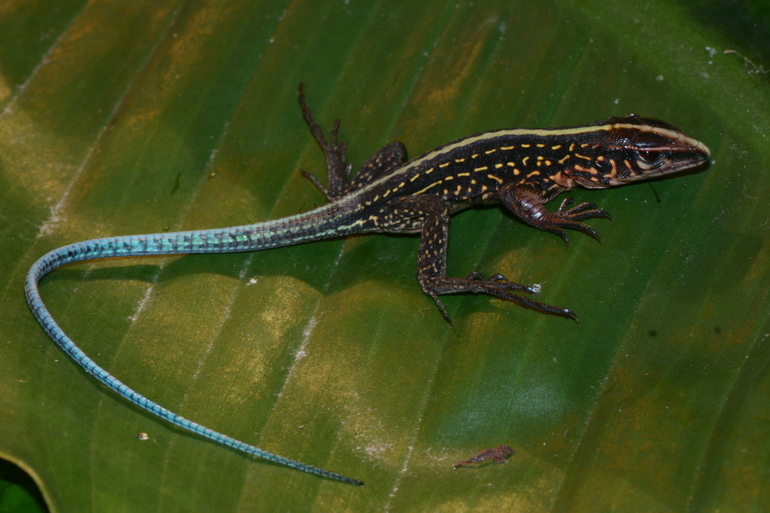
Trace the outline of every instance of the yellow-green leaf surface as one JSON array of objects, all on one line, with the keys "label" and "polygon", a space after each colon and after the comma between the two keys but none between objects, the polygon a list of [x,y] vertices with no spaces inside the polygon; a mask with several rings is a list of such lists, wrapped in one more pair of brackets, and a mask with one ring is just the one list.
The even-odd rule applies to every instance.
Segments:
[{"label": "yellow-green leaf surface", "polygon": [[[0,16],[0,454],[30,472],[54,512],[453,511],[761,511],[770,501],[770,333],[768,300],[770,256],[770,10],[765,2],[608,1],[208,1],[4,0]],[[574,191],[575,200],[596,202],[615,219],[591,221],[604,242],[574,233],[568,246],[552,235],[529,228],[497,209],[467,211],[452,221],[449,272],[461,276],[474,269],[542,287],[542,300],[577,311],[579,323],[478,296],[449,297],[445,302],[455,324],[448,325],[416,285],[416,237],[364,236],[250,254],[123,259],[70,266],[43,280],[42,293],[53,315],[85,351],[124,382],[173,411],[261,448],[366,481],[365,489],[342,484],[241,455],[161,422],[107,391],[54,347],[27,310],[22,293],[25,270],[45,252],[68,243],[94,237],[245,224],[303,212],[325,201],[298,170],[324,175],[323,159],[301,118],[296,99],[297,83],[305,81],[309,103],[325,128],[340,116],[350,159],[359,164],[389,141],[403,140],[413,156],[461,136],[494,128],[574,125],[631,112],[667,120],[708,144],[714,158],[709,170],[666,180],[601,191]],[[452,470],[452,463],[503,443],[516,451],[504,464]]]}]

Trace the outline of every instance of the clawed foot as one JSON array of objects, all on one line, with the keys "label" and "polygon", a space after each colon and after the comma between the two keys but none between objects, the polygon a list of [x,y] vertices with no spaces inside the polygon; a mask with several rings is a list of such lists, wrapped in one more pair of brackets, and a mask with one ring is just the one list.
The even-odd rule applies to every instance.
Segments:
[{"label": "clawed foot", "polygon": [[526,223],[539,229],[553,233],[561,237],[567,243],[568,239],[565,230],[570,229],[580,231],[599,240],[598,234],[590,227],[580,221],[592,218],[604,218],[611,219],[608,213],[600,209],[592,203],[585,202],[571,208],[567,208],[575,202],[571,199],[565,198],[557,210],[552,212],[547,210],[544,204],[548,199],[547,195],[542,191],[534,189],[528,186],[520,186],[512,183],[502,187],[498,194],[500,201],[514,214]]},{"label": "clawed foot", "polygon": [[452,323],[450,316],[439,299],[439,295],[469,293],[484,294],[521,305],[542,312],[570,318],[577,321],[577,316],[569,309],[556,307],[513,293],[513,291],[539,296],[539,287],[528,286],[515,283],[508,280],[501,274],[497,274],[485,279],[478,271],[473,271],[465,278],[458,278],[444,277],[422,289],[433,298],[439,310],[448,323]]},{"label": "clawed foot", "polygon": [[546,214],[541,221],[541,228],[550,232],[558,235],[568,244],[568,238],[564,229],[571,229],[580,231],[601,241],[600,237],[591,227],[579,221],[591,218],[605,218],[611,220],[611,216],[606,212],[590,202],[585,202],[568,209],[565,208],[575,203],[571,198],[565,198],[562,202],[557,211]]}]

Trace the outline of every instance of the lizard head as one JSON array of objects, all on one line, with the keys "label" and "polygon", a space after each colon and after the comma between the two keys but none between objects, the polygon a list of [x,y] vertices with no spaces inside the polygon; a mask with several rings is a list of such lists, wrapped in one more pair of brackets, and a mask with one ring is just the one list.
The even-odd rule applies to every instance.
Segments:
[{"label": "lizard head", "polygon": [[577,167],[568,173],[569,177],[582,186],[589,188],[603,188],[670,174],[699,167],[710,159],[710,151],[704,144],[665,122],[653,119],[643,118],[633,114],[622,118],[612,118],[596,123],[597,129],[593,132],[588,132],[584,135],[591,138],[591,147],[595,152],[590,166]]}]

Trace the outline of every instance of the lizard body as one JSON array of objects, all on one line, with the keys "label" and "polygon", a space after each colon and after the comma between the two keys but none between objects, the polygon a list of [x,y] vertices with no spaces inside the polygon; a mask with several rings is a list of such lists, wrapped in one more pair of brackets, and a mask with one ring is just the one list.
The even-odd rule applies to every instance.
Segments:
[{"label": "lizard body", "polygon": [[498,274],[486,279],[475,271],[464,278],[446,276],[446,262],[449,216],[472,205],[500,203],[528,225],[557,234],[566,241],[565,229],[574,229],[596,237],[596,233],[582,220],[610,216],[590,202],[574,206],[566,198],[556,211],[547,211],[543,205],[561,193],[574,187],[605,188],[694,168],[709,160],[709,148],[669,124],[632,115],[574,127],[530,130],[526,129],[497,130],[460,139],[408,161],[403,143],[392,143],[378,150],[352,178],[352,165],[345,160],[345,144],[338,141],[339,120],[334,124],[329,141],[312,117],[300,85],[300,106],[312,133],[326,155],[328,183],[326,188],[314,177],[302,171],[325,195],[330,203],[305,213],[255,224],[215,229],[101,238],[67,245],[49,252],[33,264],[26,277],[25,294],[33,315],[59,347],[97,380],[137,406],[173,424],[237,450],[307,472],[358,485],[360,481],[273,454],[200,425],[166,409],[128,387],[87,356],[59,327],[42,301],[38,285],[43,276],[64,265],[101,258],[139,256],[256,251],[363,233],[419,233],[418,281],[423,292],[432,298],[446,319],[450,319],[438,296],[459,293],[482,293],[544,312],[574,318],[574,312],[542,303],[520,294],[536,294],[535,288],[515,283]]}]

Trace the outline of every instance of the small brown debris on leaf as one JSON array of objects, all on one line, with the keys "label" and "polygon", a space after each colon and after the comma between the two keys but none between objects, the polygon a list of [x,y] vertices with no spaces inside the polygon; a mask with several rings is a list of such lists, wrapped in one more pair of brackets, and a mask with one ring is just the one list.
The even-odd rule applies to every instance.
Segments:
[{"label": "small brown debris on leaf", "polygon": [[453,464],[453,468],[457,468],[461,466],[469,466],[475,463],[479,463],[491,460],[495,463],[504,463],[509,455],[513,454],[513,451],[511,447],[505,445],[501,445],[497,447],[486,449],[467,460],[457,462]]}]

